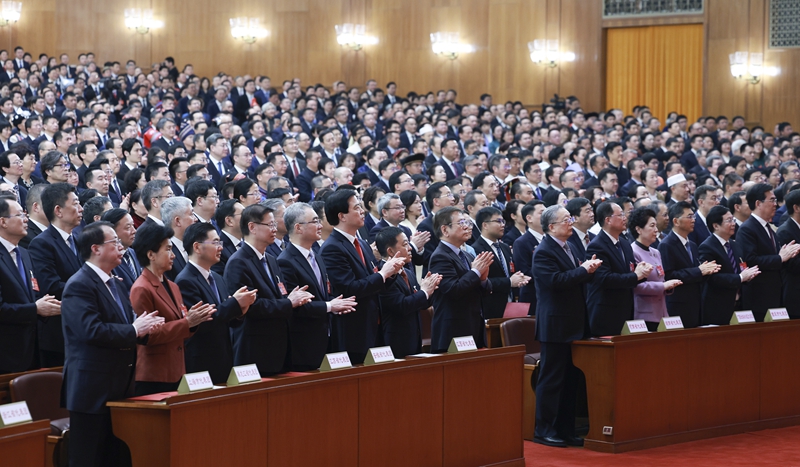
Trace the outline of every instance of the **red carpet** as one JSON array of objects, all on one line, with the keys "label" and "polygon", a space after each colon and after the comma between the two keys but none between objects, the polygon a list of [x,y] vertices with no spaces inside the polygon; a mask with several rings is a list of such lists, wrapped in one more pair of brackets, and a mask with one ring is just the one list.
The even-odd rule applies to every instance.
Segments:
[{"label": "red carpet", "polygon": [[618,454],[607,454],[590,451],[579,448],[552,448],[526,441],[524,444],[526,467],[537,467],[592,466],[590,467],[621,466],[673,467],[680,465],[695,467],[714,466],[787,466],[800,465],[800,425],[781,429],[767,430],[673,445],[651,449]]}]

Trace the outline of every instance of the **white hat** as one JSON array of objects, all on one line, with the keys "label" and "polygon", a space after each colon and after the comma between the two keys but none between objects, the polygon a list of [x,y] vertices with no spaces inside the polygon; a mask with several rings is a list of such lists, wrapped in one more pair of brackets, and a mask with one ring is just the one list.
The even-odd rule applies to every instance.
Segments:
[{"label": "white hat", "polygon": [[429,124],[425,124],[418,130],[419,135],[423,135],[428,133],[432,133],[434,131],[433,127]]},{"label": "white hat", "polygon": [[668,177],[667,183],[668,187],[672,188],[671,187],[679,183],[686,181],[685,175],[681,173]]}]

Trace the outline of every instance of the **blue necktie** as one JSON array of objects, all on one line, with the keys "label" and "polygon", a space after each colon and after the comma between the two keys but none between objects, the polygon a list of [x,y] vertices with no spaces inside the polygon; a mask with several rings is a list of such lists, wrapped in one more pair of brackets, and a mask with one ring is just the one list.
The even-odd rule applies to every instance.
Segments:
[{"label": "blue necktie", "polygon": [[461,250],[459,250],[458,256],[460,257],[463,263],[467,269],[471,269],[470,264],[467,259],[465,252]]},{"label": "blue necktie", "polygon": [[623,264],[626,262],[624,252],[622,249],[620,241],[617,241],[617,243],[615,245],[621,256]]},{"label": "blue necktie", "polygon": [[220,304],[220,298],[218,290],[216,284],[216,282],[212,274],[209,274],[208,278],[208,282],[214,294],[214,296],[216,300],[216,304]]},{"label": "blue necktie", "polygon": [[724,246],[726,250],[729,261],[730,262],[734,272],[736,273],[740,273],[739,266],[735,259],[733,251],[729,242],[726,242]]},{"label": "blue necktie", "polygon": [[694,262],[693,261],[693,258],[690,247],[688,240],[685,245],[686,250],[688,255],[689,255],[690,261]]},{"label": "blue necktie", "polygon": [[72,235],[69,235],[68,237],[68,241],[70,248],[75,255],[77,256],[77,251],[74,238]]},{"label": "blue necktie", "polygon": [[270,285],[274,287],[275,285],[274,281],[271,274],[270,269],[268,265],[266,254],[262,257],[261,261],[266,272],[268,280]]},{"label": "blue necktie", "polygon": [[21,256],[21,251],[16,246],[12,251],[15,253],[17,266],[20,275],[22,279],[22,283],[27,287],[27,278]]},{"label": "blue necktie", "polygon": [[106,282],[117,304],[118,304],[119,310],[125,323],[129,323],[128,319],[125,313],[125,310],[116,288],[115,279],[112,277]]}]

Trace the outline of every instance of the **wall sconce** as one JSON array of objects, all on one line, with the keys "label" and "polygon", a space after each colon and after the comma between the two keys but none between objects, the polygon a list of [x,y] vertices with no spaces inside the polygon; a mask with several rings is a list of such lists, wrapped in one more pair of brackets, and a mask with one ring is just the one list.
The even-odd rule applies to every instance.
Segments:
[{"label": "wall sconce", "polygon": [[231,33],[234,39],[239,39],[248,44],[252,44],[259,38],[265,37],[269,34],[267,30],[260,25],[260,18],[236,17],[238,18],[230,18],[230,23]]},{"label": "wall sconce", "polygon": [[746,79],[751,84],[759,84],[763,75],[776,76],[780,73],[779,67],[763,67],[763,53],[749,53],[750,64],[748,69],[748,52],[744,51],[738,51],[729,55],[729,60],[731,73],[736,80],[745,77],[746,71],[749,75]]},{"label": "wall sconce", "polygon": [[362,24],[345,23],[341,25],[335,25],[338,45],[346,46],[354,50],[359,50],[365,45],[374,45],[378,43],[378,38],[374,36],[370,36],[366,35],[366,26]]},{"label": "wall sconce", "polygon": [[3,27],[15,23],[20,19],[21,13],[22,3],[13,1],[2,1],[1,5],[0,14],[0,27]]},{"label": "wall sconce", "polygon": [[435,54],[444,56],[452,60],[456,59],[460,53],[472,53],[475,49],[471,44],[461,44],[459,33],[447,32],[437,32],[430,34],[430,37],[432,45],[432,49]]},{"label": "wall sconce", "polygon": [[531,60],[536,64],[546,63],[550,67],[556,67],[559,61],[566,62],[570,62],[574,61],[576,57],[573,52],[569,52],[559,53],[558,40],[535,40],[528,43]]},{"label": "wall sconce", "polygon": [[163,27],[163,22],[158,20],[153,19],[153,9],[146,9],[132,8],[124,10],[125,20],[125,25],[128,29],[132,29],[141,34],[146,34],[152,29],[157,29]]}]

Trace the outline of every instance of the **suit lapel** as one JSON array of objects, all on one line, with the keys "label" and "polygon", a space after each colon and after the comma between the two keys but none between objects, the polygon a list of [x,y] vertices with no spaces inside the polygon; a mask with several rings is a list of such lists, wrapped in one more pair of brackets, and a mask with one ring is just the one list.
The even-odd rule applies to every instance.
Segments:
[{"label": "suit lapel", "polygon": [[[22,283],[22,278],[18,272],[17,266],[12,259],[9,252],[4,248],[0,248],[0,255],[4,264],[5,264],[11,274],[22,287],[24,289],[28,289],[27,285]],[[21,255],[21,249],[17,249],[17,254]]]},{"label": "suit lapel", "polygon": [[53,239],[54,239],[57,246],[61,251],[62,255],[68,258],[76,270],[80,269],[81,265],[76,255],[70,248],[65,241],[59,232],[52,226],[47,230],[52,232],[50,234]]},{"label": "suit lapel", "polygon": [[[276,287],[272,279],[268,275],[266,271],[263,266],[263,264],[254,250],[249,245],[247,246],[248,250],[247,253],[252,256],[252,258],[261,277],[263,282],[265,283],[274,296],[278,296]],[[269,258],[267,256],[268,265],[272,273],[272,265],[269,261]]]},{"label": "suit lapel", "polygon": [[[308,261],[298,249],[294,245],[290,244],[286,247],[296,265],[297,264],[305,277],[303,278],[306,283],[313,284],[313,286],[319,293],[323,293],[320,289],[321,285],[317,283],[317,280],[312,268]],[[320,264],[319,259],[315,253],[314,258],[317,262],[318,268]],[[322,268],[320,268],[320,273],[322,277]],[[313,295],[319,296],[319,294],[315,294]]]},{"label": "suit lapel", "polygon": [[[370,271],[367,269],[366,260],[366,254],[364,257],[364,261],[362,264],[361,258],[355,248],[354,244],[352,244],[339,232],[335,231],[331,234],[337,236],[337,237],[343,245],[345,249],[355,261],[356,264],[361,264],[364,269],[368,272]],[[362,246],[362,253],[363,251],[363,243]]]},{"label": "suit lapel", "polygon": [[[209,283],[203,276],[197,268],[193,266],[190,266],[190,273],[193,274],[202,285],[207,301],[207,303],[215,303],[220,306],[220,304],[217,300],[216,295],[212,289]],[[222,298],[220,295],[220,301]]]}]

